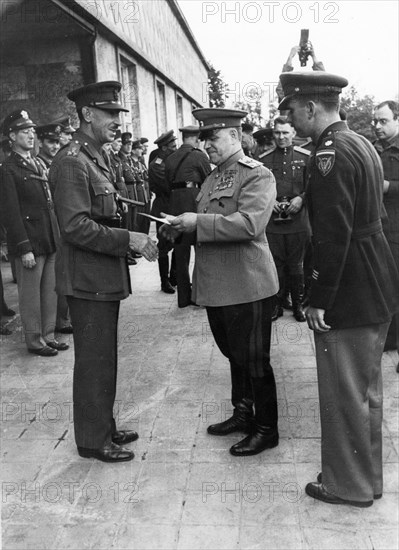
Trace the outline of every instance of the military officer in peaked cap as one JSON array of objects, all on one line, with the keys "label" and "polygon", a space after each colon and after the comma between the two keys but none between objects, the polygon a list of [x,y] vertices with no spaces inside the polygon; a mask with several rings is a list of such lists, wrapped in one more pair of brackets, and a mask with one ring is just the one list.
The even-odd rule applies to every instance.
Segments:
[{"label": "military officer in peaked cap", "polygon": [[[150,153],[149,173],[148,171],[150,191],[155,194],[151,212],[153,216],[159,217],[161,212],[168,212],[169,207],[170,189],[166,179],[165,170],[165,162],[168,156],[176,151],[176,138],[173,129],[160,135],[154,142],[158,147],[154,155],[154,151]],[[175,256],[173,252],[170,267],[168,254],[170,250],[170,244],[163,236],[159,234],[159,229],[162,224],[157,222],[158,245],[159,251],[158,265],[161,282],[161,290],[166,293],[174,294],[176,290],[172,287],[176,285],[175,260]]]},{"label": "military officer in peaked cap", "polygon": [[34,147],[35,125],[26,110],[18,110],[7,116],[3,125],[3,133],[12,143],[12,153],[3,163],[0,170],[1,192],[1,216],[7,231],[8,251],[15,259],[21,319],[25,335],[25,341],[29,352],[46,357],[57,355],[58,351],[67,350],[69,346],[54,339],[57,298],[55,291],[55,255],[59,232],[51,193],[47,178],[47,171],[31,153]]},{"label": "military officer in peaked cap", "polygon": [[[182,134],[182,146],[165,159],[165,173],[166,181],[170,191],[170,199],[168,212],[173,215],[177,215],[187,212],[196,212],[196,198],[203,182],[211,170],[210,162],[206,154],[199,147],[200,126],[189,125],[179,129]],[[175,243],[174,250],[176,262],[176,274],[178,307],[182,308],[193,304],[191,297],[191,286],[189,270],[191,247],[196,242],[192,233],[183,234],[179,242]]]},{"label": "military officer in peaked cap", "polygon": [[84,457],[93,457],[106,462],[128,461],[134,457],[133,452],[121,446],[137,439],[137,432],[117,429],[113,415],[113,408],[116,390],[117,360],[117,330],[120,301],[130,294],[130,281],[126,258],[129,248],[141,253],[147,260],[154,261],[157,257],[157,246],[148,236],[121,228],[115,189],[110,171],[102,155],[102,145],[114,140],[121,123],[120,112],[125,110],[118,97],[122,85],[114,80],[89,85],[70,92],[67,97],[75,102],[80,122],[80,127],[71,143],[62,149],[55,158],[50,169],[50,179],[55,189],[55,204],[61,232],[61,245],[57,254],[57,290],[67,296],[74,332],[75,363],[73,389],[75,438],[79,454]]},{"label": "military officer in peaked cap", "polygon": [[60,125],[60,143],[61,147],[69,143],[72,139],[73,134],[76,130],[71,124],[71,118],[68,116],[63,116],[53,121],[53,124]]},{"label": "military officer in peaked cap", "polygon": [[53,159],[59,150],[60,148],[61,125],[56,123],[39,126],[36,128],[36,132],[39,142],[39,152],[37,157],[42,164],[44,168],[48,170]]},{"label": "military officer in peaked cap", "polygon": [[339,95],[348,82],[345,78],[323,72],[291,72],[280,75],[284,97],[278,109],[288,110],[288,117],[300,137],[310,136],[316,147],[309,169],[307,198],[314,238],[314,267],[309,306],[306,313],[309,326],[314,332],[318,378],[322,436],[321,445],[322,472],[316,481],[305,486],[307,494],[326,503],[366,507],[373,504],[373,499],[380,498],[383,490],[382,461],[382,396],[381,359],[389,322],[394,312],[398,310],[398,279],[393,259],[381,225],[381,213],[384,177],[380,160],[371,143],[362,136],[350,131],[339,115]]},{"label": "military officer in peaked cap", "polygon": [[200,138],[205,140],[205,147],[211,162],[217,166],[205,180],[197,197],[197,213],[185,213],[177,217],[170,226],[165,225],[162,230],[172,238],[180,233],[196,233],[196,254],[193,281],[193,300],[198,304],[206,307],[210,327],[218,347],[230,362],[232,389],[233,416],[224,421],[208,426],[208,433],[221,436],[236,432],[245,432],[250,434],[229,450],[235,456],[253,455],[278,445],[278,417],[275,378],[270,362],[271,317],[278,288],[278,278],[266,237],[265,229],[272,212],[276,194],[275,178],[261,163],[244,155],[241,145],[241,121],[246,111],[214,108],[193,110],[193,114],[201,125]]}]

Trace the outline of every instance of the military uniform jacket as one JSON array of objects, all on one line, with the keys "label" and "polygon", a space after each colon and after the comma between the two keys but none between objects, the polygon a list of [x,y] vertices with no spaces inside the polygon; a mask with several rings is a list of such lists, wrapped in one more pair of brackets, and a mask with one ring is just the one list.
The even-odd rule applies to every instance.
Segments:
[{"label": "military uniform jacket", "polygon": [[151,162],[149,168],[149,184],[151,192],[155,193],[156,196],[153,203],[151,213],[158,218],[161,212],[168,213],[170,192],[170,189],[165,176],[165,159],[167,156],[164,152],[160,151],[156,157]]},{"label": "military uniform jacket", "polygon": [[273,295],[278,291],[278,279],[275,266],[266,237],[265,229],[271,214],[276,196],[275,180],[271,172],[254,160],[244,156],[243,151],[239,150],[221,165],[211,172],[204,182],[197,197],[197,212],[196,254],[193,281],[193,300],[200,305],[209,306],[224,306],[257,301]]},{"label": "military uniform jacket", "polygon": [[10,255],[19,256],[31,252],[35,255],[47,255],[55,252],[59,233],[57,221],[54,211],[54,206],[46,173],[41,164],[33,157],[34,167],[18,153],[13,152],[1,165],[0,171],[1,217],[7,231],[8,246]]},{"label": "military uniform jacket", "polygon": [[133,157],[131,160],[132,169],[136,188],[136,192],[137,200],[146,204],[150,201],[150,193],[148,181],[148,172],[146,167],[141,160],[135,160]]},{"label": "military uniform jacket", "polygon": [[61,232],[61,247],[57,250],[56,273],[56,288],[58,293],[71,296],[98,301],[117,301],[127,297],[130,291],[130,283],[126,257],[129,245],[129,234],[127,230],[108,226],[118,213],[115,198],[116,190],[112,183],[112,177],[102,155],[91,138],[79,130],[74,135],[73,141],[59,152],[51,165],[49,177],[55,189],[54,199]]},{"label": "military uniform jacket", "polygon": [[[384,231],[387,237],[388,241],[399,245],[399,134],[389,144],[384,147],[383,143],[378,140],[374,143],[375,148],[380,156],[382,162],[384,173],[384,179],[390,182],[388,192],[383,195],[384,204],[388,218],[384,226]],[[395,259],[399,262],[399,258]]]},{"label": "military uniform jacket", "polygon": [[314,155],[311,160],[307,193],[311,223],[314,237],[314,267],[310,303],[313,307],[325,309],[325,321],[335,329],[346,328],[387,322],[398,307],[399,280],[394,262],[386,239],[382,231],[381,218],[383,183],[383,174],[381,162],[371,143],[363,137],[349,130],[345,122],[336,122],[324,130],[317,143]]},{"label": "military uniform jacket", "polygon": [[259,160],[272,172],[276,180],[277,196],[278,201],[284,196],[291,199],[297,196],[301,196],[303,200],[303,205],[300,211],[296,214],[291,215],[293,221],[279,224],[273,222],[279,215],[273,211],[270,220],[267,226],[267,233],[288,234],[303,232],[310,233],[310,227],[307,209],[304,199],[305,193],[305,171],[310,155],[309,151],[297,146],[291,146],[283,149],[276,147],[265,152]]},{"label": "military uniform jacket", "polygon": [[111,173],[114,186],[123,198],[129,198],[128,191],[124,180],[123,173],[122,161],[120,157],[115,152],[111,150],[109,154],[110,168]]}]

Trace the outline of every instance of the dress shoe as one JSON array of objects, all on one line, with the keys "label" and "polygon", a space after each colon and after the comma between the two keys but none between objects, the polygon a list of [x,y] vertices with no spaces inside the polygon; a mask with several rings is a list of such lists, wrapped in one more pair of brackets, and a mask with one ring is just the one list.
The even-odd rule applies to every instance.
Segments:
[{"label": "dress shoe", "polygon": [[59,351],[65,351],[69,349],[69,345],[65,343],[54,340],[54,341],[47,342],[47,346],[48,346],[53,349]]},{"label": "dress shoe", "polygon": [[322,483],[311,482],[306,485],[305,490],[307,495],[313,498],[329,504],[344,505],[348,505],[365,508],[365,507],[369,507],[373,504],[373,500],[367,501],[354,501],[350,500],[342,499],[328,492],[325,488]]},{"label": "dress shoe", "polygon": [[279,436],[276,430],[268,427],[256,424],[253,432],[244,439],[231,447],[230,449],[230,453],[235,456],[248,456],[255,455],[263,451],[277,446],[279,441]]},{"label": "dress shoe", "polygon": [[252,427],[251,418],[238,415],[234,415],[225,421],[215,424],[208,426],[207,431],[210,435],[224,436],[235,432],[239,432],[250,433]]},{"label": "dress shoe", "polygon": [[169,281],[166,281],[161,284],[161,290],[165,293],[170,294],[174,294],[175,292],[175,290]]},{"label": "dress shoe", "polygon": [[133,442],[137,440],[139,436],[138,435],[135,431],[121,430],[117,430],[112,436],[112,442],[118,445],[122,445]]},{"label": "dress shoe", "polygon": [[0,326],[0,335],[3,335],[7,336],[12,334],[12,331],[6,327],[4,326]]},{"label": "dress shoe", "polygon": [[63,334],[73,334],[73,328],[70,324],[69,326],[63,327],[57,327],[55,328],[55,332]]},{"label": "dress shoe", "polygon": [[276,320],[284,314],[283,307],[280,305],[276,305],[273,311],[271,320],[274,321]]},{"label": "dress shoe", "polygon": [[177,281],[175,276],[171,275],[169,278],[169,281],[172,286],[175,287],[177,286]]},{"label": "dress shoe", "polygon": [[15,315],[16,313],[15,311],[7,307],[3,307],[1,311],[1,315],[4,316],[10,317]]},{"label": "dress shoe", "polygon": [[[374,494],[373,497],[375,500],[383,498],[382,497],[382,493],[378,493],[380,494]],[[322,473],[320,472],[317,477],[317,482],[321,484],[322,482]]]},{"label": "dress shoe", "polygon": [[104,448],[100,449],[91,449],[82,447],[78,447],[78,451],[79,455],[85,458],[95,458],[101,461],[106,462],[119,462],[130,461],[135,457],[133,452],[118,445],[112,442],[109,446],[105,446]]},{"label": "dress shoe", "polygon": [[58,355],[58,351],[47,345],[45,347],[38,349],[28,349],[28,352],[34,354],[45,357],[50,357]]}]

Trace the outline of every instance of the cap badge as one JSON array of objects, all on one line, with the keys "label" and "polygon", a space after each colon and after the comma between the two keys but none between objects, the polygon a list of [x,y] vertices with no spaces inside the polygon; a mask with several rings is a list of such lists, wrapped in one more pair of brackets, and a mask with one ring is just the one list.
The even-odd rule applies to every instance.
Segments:
[{"label": "cap badge", "polygon": [[27,119],[25,120],[29,120],[29,116],[27,112],[24,110],[22,110],[20,114],[22,118]]},{"label": "cap badge", "polygon": [[329,140],[325,142],[325,146],[329,146],[332,145],[333,141],[331,140]]},{"label": "cap badge", "polygon": [[55,132],[56,133],[60,133],[61,131],[61,126],[57,125],[54,130]]},{"label": "cap badge", "polygon": [[113,96],[115,101],[118,101],[119,98],[118,93],[114,88],[113,92]]}]

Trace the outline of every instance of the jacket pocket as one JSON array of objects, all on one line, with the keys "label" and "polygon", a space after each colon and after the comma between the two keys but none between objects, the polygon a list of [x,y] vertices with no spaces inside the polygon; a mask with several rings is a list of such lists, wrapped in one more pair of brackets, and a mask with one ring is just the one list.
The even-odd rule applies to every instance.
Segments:
[{"label": "jacket pocket", "polygon": [[92,213],[93,218],[111,217],[117,214],[117,206],[115,200],[116,191],[112,184],[106,180],[104,181],[95,181],[91,182],[91,188],[93,192]]},{"label": "jacket pocket", "polygon": [[73,261],[72,286],[74,290],[93,294],[111,295],[123,291],[121,264],[120,258],[81,249],[75,249],[73,255]]}]

